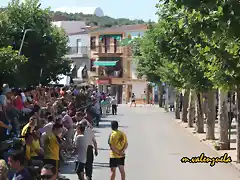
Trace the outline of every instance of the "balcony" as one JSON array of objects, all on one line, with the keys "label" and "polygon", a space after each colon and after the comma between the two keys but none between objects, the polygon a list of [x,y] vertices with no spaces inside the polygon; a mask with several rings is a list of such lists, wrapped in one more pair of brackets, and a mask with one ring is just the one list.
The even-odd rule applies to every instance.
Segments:
[{"label": "balcony", "polygon": [[118,57],[122,55],[123,55],[122,47],[116,44],[117,45],[112,44],[110,45],[102,45],[96,46],[91,48],[91,50],[94,56],[95,55],[96,55],[104,57]]},{"label": "balcony", "polygon": [[86,57],[88,57],[90,53],[90,48],[86,46],[82,46],[78,47],[68,47],[68,52],[67,56],[70,58]]},{"label": "balcony", "polygon": [[100,69],[99,72],[99,76],[102,77],[100,76],[105,77],[111,77],[114,78],[112,77],[118,78],[122,78],[123,76],[122,70],[118,70],[104,69]]}]

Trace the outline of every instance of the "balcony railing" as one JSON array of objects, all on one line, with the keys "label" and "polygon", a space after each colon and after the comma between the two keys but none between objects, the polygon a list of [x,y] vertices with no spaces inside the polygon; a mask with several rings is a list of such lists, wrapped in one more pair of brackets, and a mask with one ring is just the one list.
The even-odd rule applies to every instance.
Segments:
[{"label": "balcony railing", "polygon": [[91,47],[91,51],[94,53],[123,53],[122,47],[116,44],[117,45],[110,44],[112,45],[102,45]]},{"label": "balcony railing", "polygon": [[68,47],[68,55],[72,55],[85,56],[89,55],[90,51],[90,48],[86,46],[80,46],[78,47]]},{"label": "balcony railing", "polygon": [[116,77],[120,77],[118,78],[123,77],[122,71],[118,70],[120,71],[109,71],[103,70],[99,72],[99,75],[101,76]]}]

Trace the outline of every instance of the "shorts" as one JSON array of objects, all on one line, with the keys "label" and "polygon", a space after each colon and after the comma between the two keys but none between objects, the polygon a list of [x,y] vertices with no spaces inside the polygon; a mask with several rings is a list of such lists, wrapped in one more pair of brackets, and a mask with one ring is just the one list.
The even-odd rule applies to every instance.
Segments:
[{"label": "shorts", "polygon": [[75,171],[77,174],[84,172],[85,164],[85,163],[80,162],[76,162]]},{"label": "shorts", "polygon": [[55,167],[56,168],[56,172],[60,171],[59,170],[59,161],[57,160],[48,159],[44,159],[43,163],[44,161],[44,165],[49,164]]},{"label": "shorts", "polygon": [[125,164],[125,157],[121,157],[123,158],[110,158],[110,163],[109,161],[110,168],[115,168],[120,166],[124,166]]}]

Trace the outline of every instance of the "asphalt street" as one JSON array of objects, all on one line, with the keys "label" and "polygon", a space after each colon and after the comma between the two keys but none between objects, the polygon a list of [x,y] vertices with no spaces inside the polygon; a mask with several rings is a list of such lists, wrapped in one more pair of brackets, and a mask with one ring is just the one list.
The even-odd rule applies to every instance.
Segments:
[{"label": "asphalt street", "polygon": [[[108,137],[111,131],[110,123],[113,119],[119,121],[120,129],[126,133],[128,137],[129,146],[126,152],[126,180],[193,180],[229,180],[227,179],[235,180],[240,179],[240,172],[234,168],[231,164],[216,164],[213,168],[208,164],[182,164],[180,161],[182,157],[191,157],[198,156],[202,153],[210,157],[215,157],[219,156],[217,153],[199,141],[199,139],[191,135],[183,128],[173,120],[174,114],[172,113],[167,113],[163,110],[156,107],[129,107],[126,105],[120,105],[118,115],[116,116],[109,116],[102,121],[100,127],[95,129],[99,150],[99,155],[95,158],[93,178],[95,180],[108,180],[109,178],[110,171],[108,167],[109,157]],[[77,176],[74,172],[74,165],[73,161],[69,161],[69,165],[62,167],[62,174],[73,180],[77,180]],[[118,172],[117,180],[120,180],[120,175]]]}]

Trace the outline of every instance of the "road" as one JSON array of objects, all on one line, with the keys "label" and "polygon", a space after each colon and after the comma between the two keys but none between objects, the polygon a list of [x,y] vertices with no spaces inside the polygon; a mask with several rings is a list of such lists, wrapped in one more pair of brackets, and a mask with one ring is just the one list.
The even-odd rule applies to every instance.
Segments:
[{"label": "road", "polygon": [[[204,152],[207,156],[214,157],[218,156],[218,154],[207,146],[202,143],[195,137],[190,134],[183,128],[173,120],[173,113],[167,113],[156,107],[134,107],[130,108],[125,105],[120,105],[118,116],[109,116],[108,118],[104,119],[99,128],[95,128],[99,149],[100,147],[99,154],[95,159],[93,180],[109,180],[109,170],[108,166],[109,148],[107,143],[108,137],[111,131],[110,126],[110,120],[118,120],[122,130],[128,135],[129,147],[126,152],[127,156],[126,161],[126,168],[127,180],[193,180],[225,180],[229,179],[234,180],[240,179],[240,173],[231,164],[217,164],[213,167],[210,167],[209,164],[181,164],[180,159],[184,156],[191,157],[199,155]],[[72,180],[77,180],[77,178],[73,171],[75,165],[71,164],[64,168],[63,174]],[[117,180],[120,180],[120,176],[118,172]]]}]

